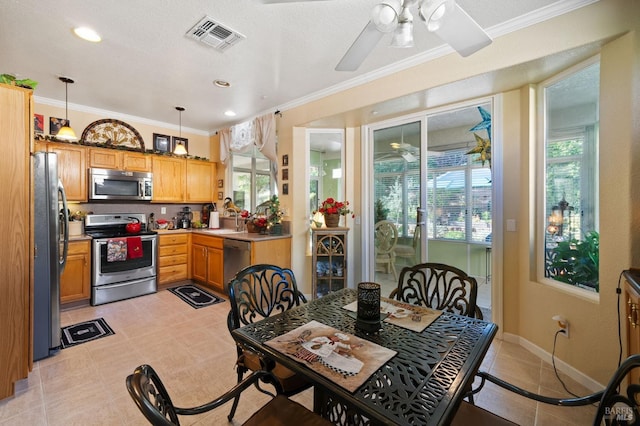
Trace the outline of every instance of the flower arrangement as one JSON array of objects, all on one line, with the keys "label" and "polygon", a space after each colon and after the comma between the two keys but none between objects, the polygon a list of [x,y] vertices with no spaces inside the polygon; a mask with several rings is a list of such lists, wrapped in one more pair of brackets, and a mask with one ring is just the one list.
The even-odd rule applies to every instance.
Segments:
[{"label": "flower arrangement", "polygon": [[271,229],[280,224],[285,213],[280,208],[280,203],[278,197],[274,195],[268,202],[265,210],[260,210],[260,213],[257,212],[252,214],[245,210],[241,212],[241,216],[245,219],[245,223],[250,227],[256,228],[258,232],[264,231],[268,228]]},{"label": "flower arrangement", "polygon": [[337,201],[330,197],[323,201],[318,211],[323,214],[338,214],[344,216],[350,214],[354,217],[353,211],[349,207],[349,201]]}]

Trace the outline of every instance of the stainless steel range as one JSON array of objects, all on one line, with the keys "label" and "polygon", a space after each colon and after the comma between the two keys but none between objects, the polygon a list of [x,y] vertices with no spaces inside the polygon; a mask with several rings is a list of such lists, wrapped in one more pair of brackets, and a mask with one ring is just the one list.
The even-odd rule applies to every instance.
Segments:
[{"label": "stainless steel range", "polygon": [[[92,237],[92,284],[91,305],[98,305],[156,292],[157,288],[157,233],[146,230],[146,214],[130,214],[109,214],[87,215],[85,219],[85,233]],[[137,222],[141,224],[141,231],[135,234],[127,233],[127,225]],[[131,248],[135,248],[135,255],[132,254]]]}]

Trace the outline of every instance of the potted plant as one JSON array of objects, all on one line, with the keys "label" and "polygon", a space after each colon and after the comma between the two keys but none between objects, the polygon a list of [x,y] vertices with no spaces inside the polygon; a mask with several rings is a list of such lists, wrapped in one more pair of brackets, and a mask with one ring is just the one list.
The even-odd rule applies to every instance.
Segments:
[{"label": "potted plant", "polygon": [[326,227],[337,227],[339,224],[340,216],[345,216],[351,213],[353,218],[353,211],[349,207],[349,201],[337,201],[333,198],[329,197],[322,202],[321,207],[317,210],[324,215],[325,223]]},{"label": "potted plant", "polygon": [[595,230],[586,234],[584,240],[570,239],[572,240],[558,242],[556,247],[552,249],[552,255],[548,267],[554,272],[553,279],[573,285],[599,290],[599,234]]}]

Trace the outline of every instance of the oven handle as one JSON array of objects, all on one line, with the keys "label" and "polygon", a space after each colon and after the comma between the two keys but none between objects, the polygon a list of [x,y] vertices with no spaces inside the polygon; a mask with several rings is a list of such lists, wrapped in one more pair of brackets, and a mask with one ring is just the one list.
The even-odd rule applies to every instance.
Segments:
[{"label": "oven handle", "polygon": [[92,287],[97,290],[106,289],[118,288],[119,287],[128,286],[144,282],[148,282],[150,279],[155,277],[148,277],[141,279],[128,281],[119,283],[111,284],[105,284]]},{"label": "oven handle", "polygon": [[[124,237],[103,238],[101,238],[95,239],[96,242],[100,244],[107,244],[109,240],[116,238],[129,238],[126,236],[122,236]],[[157,239],[157,235],[145,235],[139,237],[144,241],[154,240]],[[131,235],[131,237],[135,237],[135,235]]]}]

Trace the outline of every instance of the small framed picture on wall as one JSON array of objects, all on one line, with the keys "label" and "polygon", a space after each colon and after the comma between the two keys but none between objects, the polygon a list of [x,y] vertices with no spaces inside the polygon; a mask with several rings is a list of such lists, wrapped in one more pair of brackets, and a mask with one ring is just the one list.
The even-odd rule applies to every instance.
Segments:
[{"label": "small framed picture on wall", "polygon": [[37,134],[43,134],[44,132],[44,116],[40,114],[34,114],[34,132]]},{"label": "small framed picture on wall", "polygon": [[289,187],[288,183],[283,183],[282,190],[282,194],[284,195],[288,195],[289,191]]},{"label": "small framed picture on wall", "polygon": [[160,152],[172,152],[171,141],[171,137],[167,135],[153,133],[153,150]]},{"label": "small framed picture on wall", "polygon": [[58,132],[61,128],[66,126],[70,126],[70,124],[69,120],[60,118],[52,117],[50,117],[50,125],[49,134],[52,135],[57,135]]},{"label": "small framed picture on wall", "polygon": [[288,154],[287,156],[286,154],[282,156],[282,165],[283,167],[287,167],[289,163]]},{"label": "small framed picture on wall", "polygon": [[282,177],[283,181],[287,181],[289,178],[288,168],[284,168],[286,169],[282,169]]},{"label": "small framed picture on wall", "polygon": [[223,193],[224,192],[220,191],[218,193],[218,200],[222,200],[223,198]]},{"label": "small framed picture on wall", "polygon": [[224,184],[224,183],[223,179],[218,179],[217,184],[218,184],[218,188],[223,188]]}]

